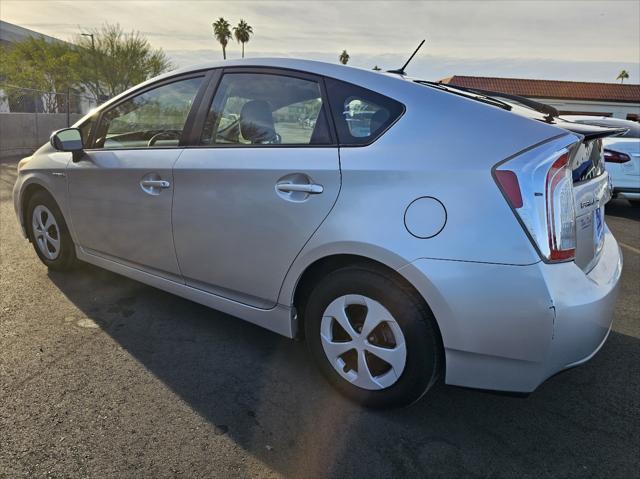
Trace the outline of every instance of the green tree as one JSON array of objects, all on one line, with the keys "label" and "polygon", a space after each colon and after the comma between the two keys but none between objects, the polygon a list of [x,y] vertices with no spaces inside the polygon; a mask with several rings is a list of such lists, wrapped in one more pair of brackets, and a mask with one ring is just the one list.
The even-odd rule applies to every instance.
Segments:
[{"label": "green tree", "polygon": [[343,50],[339,57],[339,61],[344,65],[346,65],[348,62],[350,58],[350,57],[346,50]]},{"label": "green tree", "polygon": [[239,23],[233,30],[235,38],[238,42],[242,44],[242,58],[244,58],[245,50],[245,43],[249,42],[251,35],[253,35],[253,31],[252,27],[248,24],[242,19],[241,19]]},{"label": "green tree", "polygon": [[93,36],[93,45],[90,37],[78,35],[74,38],[79,56],[79,61],[75,68],[76,76],[81,84],[99,100],[105,96],[112,97],[150,78],[169,70],[172,66],[162,49],[154,49],[146,38],[136,31],[125,33],[119,24],[104,24],[101,28],[89,31]]},{"label": "green tree", "polygon": [[214,35],[218,42],[221,44],[223,53],[223,59],[226,59],[226,47],[228,43],[232,36],[230,28],[230,24],[221,16],[217,21],[212,24],[213,28]]},{"label": "green tree", "polygon": [[623,84],[624,80],[629,78],[629,74],[626,70],[622,69],[616,78],[617,80],[619,79]]},{"label": "green tree", "polygon": [[[0,77],[9,85],[49,92],[38,96],[43,101],[43,108],[45,112],[57,112],[66,111],[66,97],[55,93],[66,93],[76,85],[79,79],[77,74],[78,56],[77,50],[71,44],[63,42],[48,42],[42,38],[31,37],[7,47],[3,47],[1,52],[2,60],[0,64]],[[24,95],[24,91],[6,87],[5,94],[12,101],[16,101],[18,95]]]}]

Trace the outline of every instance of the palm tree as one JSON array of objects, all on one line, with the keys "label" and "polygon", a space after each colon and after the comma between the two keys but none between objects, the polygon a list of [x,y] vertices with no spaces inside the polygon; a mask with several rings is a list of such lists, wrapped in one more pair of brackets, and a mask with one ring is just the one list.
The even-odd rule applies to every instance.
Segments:
[{"label": "palm tree", "polygon": [[616,80],[620,79],[622,84],[626,78],[627,79],[629,78],[629,74],[625,69],[621,70],[619,74],[616,78]]},{"label": "palm tree", "polygon": [[230,24],[221,16],[217,21],[212,24],[213,28],[214,35],[218,42],[221,44],[223,53],[223,59],[226,59],[226,47],[229,40],[232,36],[230,29]]},{"label": "palm tree", "polygon": [[245,47],[245,43],[249,42],[250,37],[253,33],[252,27],[248,24],[242,19],[241,19],[238,25],[233,28],[235,39],[242,44],[242,58],[244,58]]},{"label": "palm tree", "polygon": [[343,50],[339,57],[339,61],[344,65],[346,65],[348,62],[350,58],[350,57],[346,50]]}]

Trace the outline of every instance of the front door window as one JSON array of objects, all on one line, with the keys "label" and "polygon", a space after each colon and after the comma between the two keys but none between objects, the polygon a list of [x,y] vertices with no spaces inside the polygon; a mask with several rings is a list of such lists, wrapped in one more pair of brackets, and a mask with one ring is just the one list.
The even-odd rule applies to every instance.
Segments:
[{"label": "front door window", "polygon": [[103,114],[96,136],[95,148],[106,149],[155,148],[175,147],[179,145],[190,109],[204,77],[186,79],[163,85],[135,96],[117,105]]}]

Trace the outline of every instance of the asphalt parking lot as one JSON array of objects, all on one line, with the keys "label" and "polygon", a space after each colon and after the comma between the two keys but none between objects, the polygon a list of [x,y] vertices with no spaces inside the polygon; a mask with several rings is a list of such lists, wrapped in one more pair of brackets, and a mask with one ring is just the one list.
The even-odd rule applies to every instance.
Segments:
[{"label": "asphalt parking lot", "polygon": [[640,211],[616,200],[607,208],[607,222],[623,246],[625,265],[613,332],[601,352],[588,364],[551,378],[527,399],[438,385],[418,405],[398,411],[369,411],[343,400],[324,382],[307,356],[304,343],[294,342],[244,322],[95,267],[84,266],[72,274],[49,273],[38,260],[29,243],[20,236],[10,197],[16,163],[0,163],[0,477],[407,477],[591,477],[622,478],[639,477],[640,462]]}]

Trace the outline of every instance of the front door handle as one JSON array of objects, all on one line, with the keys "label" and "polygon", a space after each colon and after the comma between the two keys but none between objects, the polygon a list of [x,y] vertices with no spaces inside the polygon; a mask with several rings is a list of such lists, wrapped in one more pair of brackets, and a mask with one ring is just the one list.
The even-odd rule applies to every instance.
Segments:
[{"label": "front door handle", "polygon": [[141,182],[141,186],[148,188],[169,188],[171,183],[165,180],[144,180],[142,181]]},{"label": "front door handle", "polygon": [[318,184],[305,184],[283,183],[278,183],[277,186],[278,191],[285,192],[301,192],[309,194],[321,194],[324,190],[323,186]]},{"label": "front door handle", "polygon": [[139,183],[140,187],[146,193],[155,196],[159,195],[163,189],[166,189],[170,187],[170,182],[162,179],[158,173],[149,173],[142,178]]}]

